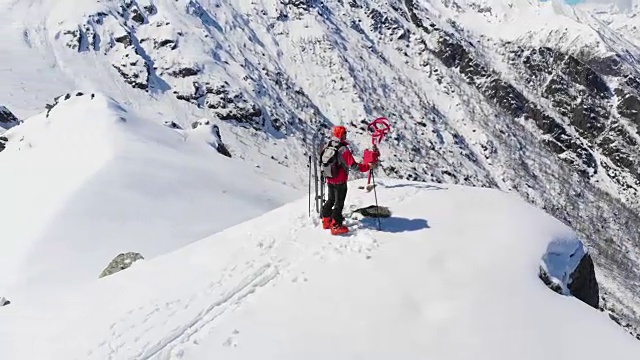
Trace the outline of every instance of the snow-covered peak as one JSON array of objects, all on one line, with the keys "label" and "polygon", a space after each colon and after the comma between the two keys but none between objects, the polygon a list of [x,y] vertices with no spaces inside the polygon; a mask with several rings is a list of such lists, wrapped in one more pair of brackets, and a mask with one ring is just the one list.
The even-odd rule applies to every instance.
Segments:
[{"label": "snow-covered peak", "polygon": [[[136,262],[131,268],[76,289],[58,291],[54,296],[34,296],[0,310],[0,357],[14,359],[136,359],[159,358],[203,359],[351,359],[359,357],[370,359],[467,359],[526,360],[578,358],[588,360],[635,358],[640,351],[640,343],[628,336],[602,313],[570,297],[554,294],[536,276],[543,255],[572,255],[581,243],[570,229],[516,197],[492,190],[386,180],[379,181],[378,199],[392,210],[392,216],[381,220],[380,232],[374,219],[365,219],[353,225],[351,236],[334,237],[320,228],[318,220],[307,218],[305,198],[156,259]],[[347,203],[356,207],[371,204],[371,193],[350,191]]]}]

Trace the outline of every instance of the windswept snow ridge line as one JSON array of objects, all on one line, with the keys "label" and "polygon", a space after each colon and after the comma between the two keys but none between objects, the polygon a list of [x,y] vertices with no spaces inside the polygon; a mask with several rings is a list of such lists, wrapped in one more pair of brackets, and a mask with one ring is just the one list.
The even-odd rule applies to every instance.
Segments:
[{"label": "windswept snow ridge line", "polygon": [[[276,278],[279,273],[277,267],[271,264],[264,264],[252,274],[239,283],[236,288],[232,289],[213,302],[208,308],[204,310],[195,318],[177,330],[172,334],[163,339],[157,344],[136,355],[134,358],[139,359],[149,359],[157,355],[161,357],[163,353],[171,353],[174,348],[191,340],[192,336],[206,328],[208,332],[216,319],[234,306],[238,305],[247,297]],[[219,284],[216,284],[206,292],[215,291]],[[214,300],[210,295],[204,293],[203,297]],[[117,353],[109,355],[118,358]]]}]

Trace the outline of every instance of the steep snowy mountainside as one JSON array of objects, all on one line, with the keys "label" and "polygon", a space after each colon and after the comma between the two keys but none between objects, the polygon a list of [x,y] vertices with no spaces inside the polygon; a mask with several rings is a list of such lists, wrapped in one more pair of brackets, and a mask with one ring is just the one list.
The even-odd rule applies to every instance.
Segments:
[{"label": "steep snowy mountainside", "polygon": [[0,101],[22,118],[41,111],[41,106],[55,96],[79,88],[97,89],[148,119],[170,119],[186,130],[200,117],[220,121],[223,134],[230,133],[234,152],[277,178],[277,170],[286,167],[297,172],[288,184],[298,188],[306,187],[306,155],[316,145],[311,139],[332,123],[344,123],[350,127],[350,137],[357,152],[370,140],[365,135],[365,123],[383,114],[393,121],[394,131],[383,145],[384,173],[389,177],[510,189],[577,230],[593,250],[607,302],[626,322],[640,327],[640,303],[635,295],[640,291],[640,236],[635,230],[640,223],[637,197],[640,192],[639,158],[640,82],[636,67],[638,35],[627,27],[606,27],[605,16],[616,17],[616,23],[633,23],[633,13],[598,12],[586,6],[569,7],[557,2],[518,1],[358,0],[341,1],[227,0],[107,0],[101,1],[1,0],[0,13],[0,36],[8,42],[0,66],[3,77]]},{"label": "steep snowy mountainside", "polygon": [[[552,293],[535,275],[544,255],[564,255],[567,260],[580,241],[576,234],[558,221],[509,194],[494,190],[384,179],[379,188],[381,201],[392,210],[393,216],[382,220],[382,231],[376,230],[376,222],[365,219],[350,236],[335,238],[307,216],[305,198],[159,258],[138,262],[131,268],[83,287],[59,292],[56,297],[34,297],[0,310],[0,357],[10,359],[160,359],[169,358],[192,359],[328,359],[517,359],[633,359],[640,353],[640,344],[600,312],[573,298]],[[371,204],[371,194],[350,191],[348,203],[356,207]]]},{"label": "steep snowy mountainside", "polygon": [[238,159],[220,156],[203,135],[204,125],[192,130],[174,130],[142,117],[102,94],[75,92],[63,98],[48,111],[29,119],[3,134],[9,140],[0,157],[2,200],[0,215],[2,222],[2,250],[0,254],[0,292],[18,301],[34,288],[46,287],[53,291],[60,285],[95,279],[114,256],[121,252],[136,251],[149,259],[179,248],[203,237],[266,212],[302,194],[286,184],[296,177],[281,166],[277,178]]},{"label": "steep snowy mountainside", "polygon": [[[637,286],[638,236],[631,230],[638,221],[637,212],[638,180],[638,116],[640,109],[640,83],[635,66],[638,55],[637,48],[626,47],[627,39],[638,35],[614,33],[602,26],[596,26],[577,15],[564,21],[562,31],[580,37],[572,28],[576,27],[591,34],[588,39],[596,41],[596,46],[570,42],[571,37],[560,36],[556,39],[547,38],[543,47],[536,46],[536,42],[531,42],[531,36],[536,36],[536,29],[527,28],[527,24],[547,23],[555,20],[532,12],[529,23],[524,22],[520,30],[529,35],[516,40],[507,40],[488,31],[483,34],[470,30],[473,16],[469,14],[464,22],[456,22],[453,16],[447,17],[446,25],[441,23],[441,6],[433,6],[433,2],[414,2],[410,16],[415,24],[430,35],[433,53],[448,67],[456,70],[491,103],[523,124],[528,130],[539,136],[540,142],[559,158],[568,163],[581,178],[588,180],[588,185],[582,186],[561,197],[564,201],[558,202],[554,199],[540,199],[546,190],[535,194],[515,183],[521,194],[586,234],[598,240],[592,244],[597,252],[611,259],[600,263],[617,282],[621,277]],[[573,8],[554,3],[546,3],[535,7],[561,6],[560,10],[574,12]],[[586,214],[585,205],[595,212],[593,220],[585,222]],[[466,12],[459,7],[445,7],[448,14],[453,11]],[[620,235],[611,236],[609,232],[612,228],[621,230]],[[611,207],[604,203],[621,201],[625,204]],[[612,218],[608,214],[623,214],[624,220]],[[637,306],[627,312],[637,319]],[[605,57],[597,48],[606,48],[608,52]],[[503,28],[516,25],[505,20]],[[524,181],[527,189],[530,185],[535,178]],[[533,169],[534,174],[544,173],[539,169]],[[558,186],[555,181],[545,187]],[[561,16],[554,8],[553,16]],[[480,22],[481,15],[476,14],[475,19]],[[629,292],[624,298],[633,299]],[[579,214],[580,220],[571,214]],[[473,112],[474,118],[480,114]]]}]

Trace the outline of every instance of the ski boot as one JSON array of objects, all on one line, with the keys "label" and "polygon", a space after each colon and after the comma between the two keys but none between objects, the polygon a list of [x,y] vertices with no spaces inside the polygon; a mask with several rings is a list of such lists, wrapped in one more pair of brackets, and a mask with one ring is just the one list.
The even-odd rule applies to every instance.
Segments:
[{"label": "ski boot", "polygon": [[349,229],[345,226],[341,224],[338,224],[334,222],[333,223],[331,227],[331,234],[334,235],[341,235],[349,232]]}]

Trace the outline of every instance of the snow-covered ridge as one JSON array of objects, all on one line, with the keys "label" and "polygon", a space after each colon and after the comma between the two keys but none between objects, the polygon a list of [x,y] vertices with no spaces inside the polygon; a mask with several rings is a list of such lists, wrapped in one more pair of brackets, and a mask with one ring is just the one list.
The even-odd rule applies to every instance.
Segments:
[{"label": "snow-covered ridge", "polygon": [[13,301],[19,300],[27,289],[41,286],[54,288],[59,285],[94,279],[118,252],[137,251],[149,258],[171,251],[207,235],[262,213],[292,198],[297,193],[285,186],[286,172],[282,172],[279,180],[269,180],[261,171],[241,161],[221,156],[205,134],[207,127],[203,125],[194,130],[176,130],[142,117],[102,94],[86,92],[74,92],[62,97],[46,112],[29,119],[3,134],[8,141],[0,157],[2,200],[2,216],[3,239],[0,257],[0,292],[13,294]]},{"label": "snow-covered ridge", "polygon": [[[537,267],[547,249],[558,255],[581,243],[572,231],[553,218],[523,203],[515,196],[492,190],[386,180],[378,188],[381,201],[393,211],[392,218],[382,219],[382,231],[376,230],[376,221],[363,220],[348,237],[333,237],[319,227],[317,220],[307,218],[305,198],[154,260],[140,261],[127,270],[76,289],[61,289],[52,296],[33,297],[0,309],[0,357],[15,359],[47,358],[52,359],[149,359],[178,357],[182,359],[250,359],[258,357],[285,359],[353,358],[360,355],[369,359],[408,358],[452,359],[565,359],[568,353],[583,359],[632,358],[640,352],[640,345],[601,313],[574,299],[553,294],[536,276]],[[351,191],[347,202],[354,207],[370,204],[372,194]]]}]

